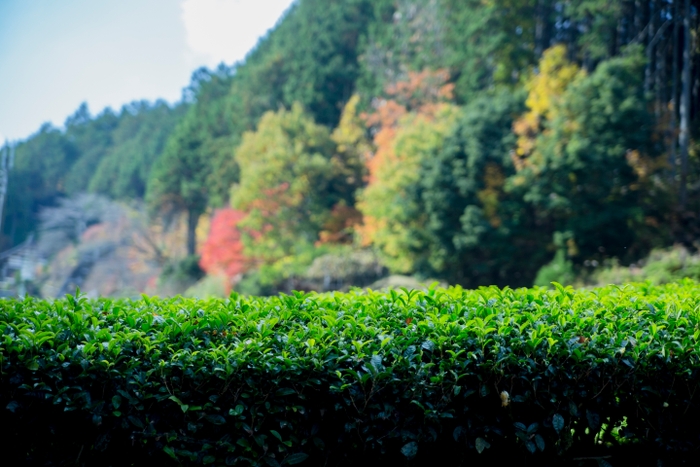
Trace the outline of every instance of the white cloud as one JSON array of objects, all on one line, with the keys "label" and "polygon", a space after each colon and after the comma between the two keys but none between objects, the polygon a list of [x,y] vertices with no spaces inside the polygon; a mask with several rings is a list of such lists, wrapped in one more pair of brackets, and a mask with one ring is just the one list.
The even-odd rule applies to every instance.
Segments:
[{"label": "white cloud", "polygon": [[221,62],[231,64],[244,58],[262,35],[275,24],[281,15],[291,4],[293,0],[183,0],[181,7],[181,15],[185,27],[188,50],[187,58],[194,67],[202,64],[212,67]]}]

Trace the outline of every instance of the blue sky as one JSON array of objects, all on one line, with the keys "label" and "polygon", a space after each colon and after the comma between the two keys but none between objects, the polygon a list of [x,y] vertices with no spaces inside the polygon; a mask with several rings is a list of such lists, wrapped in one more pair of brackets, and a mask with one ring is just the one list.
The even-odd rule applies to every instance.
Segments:
[{"label": "blue sky", "polygon": [[170,102],[179,101],[182,88],[188,84],[191,73],[200,66],[213,67],[222,62],[231,64],[242,59],[264,33],[275,24],[293,0],[0,0],[0,141],[24,139],[39,129],[45,121],[60,127],[82,102],[87,102],[92,114],[100,113],[107,105],[115,109],[133,100],[162,98]]}]

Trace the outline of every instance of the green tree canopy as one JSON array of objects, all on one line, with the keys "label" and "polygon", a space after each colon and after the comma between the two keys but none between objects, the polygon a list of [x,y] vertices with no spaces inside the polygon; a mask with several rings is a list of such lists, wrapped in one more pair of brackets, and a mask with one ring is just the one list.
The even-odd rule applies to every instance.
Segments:
[{"label": "green tree canopy", "polygon": [[544,122],[545,129],[536,139],[534,153],[526,161],[521,171],[511,179],[510,184],[514,193],[522,189],[523,199],[532,204],[542,216],[547,219],[552,231],[571,232],[580,260],[604,254],[624,257],[630,244],[635,246],[639,231],[645,225],[642,186],[633,164],[643,158],[656,157],[653,141],[654,131],[654,118],[643,90],[644,58],[634,49],[628,55],[604,61],[590,76],[580,75],[566,89],[551,120]]},{"label": "green tree canopy", "polygon": [[474,286],[485,283],[518,285],[529,284],[546,255],[541,251],[547,239],[543,242],[537,232],[541,228],[531,209],[517,196],[512,195],[505,190],[507,179],[515,173],[511,157],[515,144],[515,137],[512,132],[513,120],[523,110],[523,95],[505,90],[475,99],[464,107],[456,124],[440,149],[424,162],[417,194],[428,217],[427,228],[433,240],[429,248],[429,271],[449,281]]},{"label": "green tree canopy", "polygon": [[176,128],[170,137],[162,154],[155,163],[149,178],[146,195],[146,200],[152,213],[185,211],[187,215],[187,253],[194,256],[196,244],[195,231],[199,218],[206,208],[208,201],[207,179],[211,171],[211,161],[205,158],[205,153],[202,149],[204,139],[191,112]]}]

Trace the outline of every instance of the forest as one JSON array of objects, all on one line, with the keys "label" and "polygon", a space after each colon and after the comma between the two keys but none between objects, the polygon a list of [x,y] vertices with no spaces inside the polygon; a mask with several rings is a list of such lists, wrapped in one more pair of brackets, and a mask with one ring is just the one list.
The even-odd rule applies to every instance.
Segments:
[{"label": "forest", "polygon": [[344,290],[352,286],[380,287],[391,281],[433,281],[473,288],[483,285],[515,287],[591,280],[602,267],[630,270],[662,251],[686,264],[700,247],[700,87],[699,0],[298,0],[241,63],[196,70],[178,103],[138,101],[93,115],[84,103],[58,128],[46,124],[27,139],[2,147],[0,160],[0,251],[31,251],[32,270],[3,273],[2,286],[52,298],[80,289],[98,296],[137,296],[141,293],[206,295],[249,294],[265,295],[294,290]]}]

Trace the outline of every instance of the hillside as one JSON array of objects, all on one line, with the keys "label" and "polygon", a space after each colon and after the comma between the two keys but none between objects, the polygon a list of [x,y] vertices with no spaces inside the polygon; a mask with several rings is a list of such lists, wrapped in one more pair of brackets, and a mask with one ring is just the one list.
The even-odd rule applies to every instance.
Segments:
[{"label": "hillside", "polygon": [[[0,252],[20,244],[35,232],[39,253],[35,290],[50,290],[51,279],[74,273],[88,244],[103,235],[115,246],[94,261],[73,285],[95,284],[95,294],[132,295],[140,292],[179,293],[206,275],[191,294],[224,294],[231,290],[264,294],[293,289],[329,289],[368,285],[392,273],[474,287],[481,285],[522,286],[556,275],[558,279],[592,273],[595,266],[614,260],[623,265],[638,261],[654,249],[680,244],[694,251],[700,230],[700,166],[699,153],[700,55],[697,43],[700,0],[641,0],[633,1],[477,0],[299,0],[240,64],[196,71],[179,104],[137,102],[93,115],[82,105],[60,130],[46,125],[2,154],[12,160],[0,233]],[[74,215],[71,222],[50,224],[47,214],[85,200],[85,192],[98,195],[111,214]],[[132,283],[102,289],[127,270],[137,270]],[[68,240],[51,244],[57,230]]]}]

